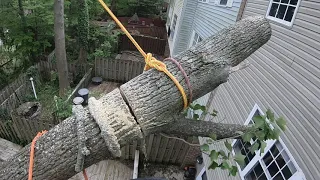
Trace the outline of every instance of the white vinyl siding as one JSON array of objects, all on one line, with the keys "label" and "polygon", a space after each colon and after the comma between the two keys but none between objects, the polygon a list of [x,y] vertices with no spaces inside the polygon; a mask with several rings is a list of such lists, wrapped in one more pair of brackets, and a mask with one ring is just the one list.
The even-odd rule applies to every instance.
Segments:
[{"label": "white vinyl siding", "polygon": [[[223,84],[216,90],[216,94],[212,101],[211,108],[216,109],[221,117],[216,121],[227,119],[222,122],[229,123],[238,123],[243,124],[243,119],[247,117],[250,112],[253,105],[257,103],[264,113],[267,108],[271,108],[277,117],[282,116],[286,119],[288,126],[287,130],[280,137],[305,175],[306,179],[319,179],[320,175],[320,156],[319,152],[320,146],[320,125],[319,121],[320,113],[320,37],[320,1],[308,0],[301,0],[296,16],[290,29],[279,23],[273,21],[269,21],[272,29],[272,34],[271,39],[248,58],[250,66],[231,75],[228,82]],[[248,0],[243,13],[243,18],[250,16],[265,16],[271,0]],[[219,179],[231,179],[228,174],[222,171],[207,171],[208,177]],[[204,162],[209,165],[210,160],[204,157]]]},{"label": "white vinyl siding", "polygon": [[241,0],[227,0],[227,5],[220,5],[220,0],[208,0],[204,1],[194,0],[183,0],[183,6],[181,16],[180,18],[177,12],[178,18],[177,27],[175,32],[176,36],[173,41],[169,41],[170,50],[171,56],[175,56],[188,48],[192,42],[192,31],[195,30],[199,36],[205,39],[213,35],[222,29],[236,22]]},{"label": "white vinyl siding", "polygon": [[[171,56],[176,47],[176,42],[179,38],[180,25],[181,21],[183,8],[184,2],[184,0],[171,0],[169,6],[169,14],[170,18],[166,19],[169,20],[171,34],[170,32],[170,38],[168,38],[168,42]],[[176,17],[175,23],[173,23],[175,15],[176,15],[177,19]],[[174,29],[171,28],[174,26],[172,25],[175,24],[174,28]],[[173,30],[173,32],[172,34],[172,30]]]},{"label": "white vinyl siding", "polygon": [[285,25],[288,26],[292,26],[294,20],[298,10],[299,5],[301,1],[302,0],[270,0],[269,6],[267,12],[266,17],[271,20]]},{"label": "white vinyl siding", "polygon": [[[194,20],[191,29],[198,33],[198,35],[205,39],[215,34],[222,29],[231,25],[235,23],[238,13],[241,1],[241,0],[227,0],[228,8],[226,8],[226,5],[220,5],[221,0],[211,0],[206,4],[202,3],[198,3],[195,14]],[[193,41],[192,36],[189,36],[189,44],[190,46],[192,39]]]}]

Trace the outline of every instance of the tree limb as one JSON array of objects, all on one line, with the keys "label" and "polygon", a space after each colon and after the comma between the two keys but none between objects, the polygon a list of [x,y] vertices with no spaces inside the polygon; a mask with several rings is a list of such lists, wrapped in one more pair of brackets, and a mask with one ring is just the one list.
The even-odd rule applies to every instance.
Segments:
[{"label": "tree limb", "polygon": [[222,139],[238,137],[241,133],[245,133],[251,130],[250,126],[243,125],[237,124],[215,123],[210,121],[195,120],[183,118],[181,118],[165,126],[161,129],[161,132],[168,134],[170,134],[187,137],[192,136],[208,137],[212,135],[212,134],[216,134],[217,140]]},{"label": "tree limb", "polygon": [[[234,25],[221,31],[217,35],[210,37],[178,55],[175,59],[181,64],[189,78],[192,89],[194,99],[201,97],[215,89],[221,84],[227,81],[232,67],[236,66],[244,60],[256,50],[268,41],[271,35],[271,29],[267,20],[263,17],[250,17],[240,21]],[[174,84],[167,75],[154,69],[151,69],[138,76],[120,87],[121,92],[124,98],[131,109],[141,128],[144,133],[148,134],[158,130],[159,126],[163,126],[175,120],[170,117],[183,109],[183,101],[180,93]],[[176,78],[184,88],[188,95],[190,92],[182,74],[176,65],[170,61],[166,61],[167,68]]]}]

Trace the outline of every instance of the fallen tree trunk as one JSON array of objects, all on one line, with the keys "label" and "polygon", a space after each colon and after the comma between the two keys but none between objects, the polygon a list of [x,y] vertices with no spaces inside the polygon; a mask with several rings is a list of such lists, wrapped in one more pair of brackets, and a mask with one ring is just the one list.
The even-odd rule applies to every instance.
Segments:
[{"label": "fallen tree trunk", "polygon": [[[194,121],[189,124],[195,127],[191,128],[175,119],[181,111],[183,106],[181,96],[174,84],[166,75],[155,70],[150,70],[140,75],[129,82],[98,100],[90,98],[87,110],[80,105],[73,108],[74,115],[52,129],[39,139],[36,144],[34,169],[33,174],[34,179],[67,179],[76,174],[75,167],[79,170],[102,160],[119,157],[121,147],[134,140],[141,139],[151,133],[159,133],[178,134],[179,126],[184,127],[183,135],[195,135],[208,136],[213,133],[220,134],[219,138],[229,137],[222,132],[211,132],[215,131],[225,131],[225,128],[217,128],[217,124],[206,122]],[[237,65],[270,39],[271,29],[267,21],[261,17],[253,17],[242,20],[233,26],[222,31],[215,36],[211,37],[174,58],[179,61],[189,77],[193,90],[193,97],[198,98],[218,87],[222,83],[226,82],[233,66]],[[29,150],[30,146],[26,146],[14,157],[1,165],[0,176],[4,179],[27,179],[29,158]],[[170,62],[166,62],[169,70],[179,81],[188,94],[189,92],[182,75],[176,66]],[[237,129],[245,131],[246,127],[241,126],[235,127],[229,131]],[[175,124],[175,128],[167,128]],[[209,126],[207,130],[202,127]],[[233,133],[228,136],[232,137]]]}]

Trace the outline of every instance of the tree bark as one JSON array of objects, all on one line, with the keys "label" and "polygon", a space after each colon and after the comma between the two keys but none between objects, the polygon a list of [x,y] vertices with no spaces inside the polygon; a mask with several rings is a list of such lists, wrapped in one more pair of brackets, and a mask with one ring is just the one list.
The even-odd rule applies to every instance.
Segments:
[{"label": "tree bark", "polygon": [[[236,66],[269,40],[271,33],[271,29],[268,21],[261,17],[249,17],[223,30],[216,35],[209,38],[181,53],[175,58],[182,66],[189,78],[192,88],[194,100],[210,92],[221,84],[227,81],[232,67]],[[174,121],[173,115],[182,110],[183,106],[182,96],[174,84],[167,75],[154,69],[152,69],[138,76],[120,87],[122,93],[125,98],[144,133],[147,134],[157,131],[158,128]],[[188,95],[190,92],[185,82],[184,77],[175,64],[170,61],[166,61],[167,68],[177,79],[184,88]]]},{"label": "tree bark", "polygon": [[[88,110],[80,107],[74,109],[75,116],[69,118],[49,131],[37,141],[35,153],[34,179],[67,179],[75,174],[75,165],[86,168],[94,163],[107,158],[115,158],[120,156],[120,148],[130,142],[144,137],[153,132],[159,132],[179,134],[178,130],[181,126],[181,135],[204,135],[217,134],[221,138],[228,136],[224,131],[229,130],[229,137],[233,135],[232,131],[245,130],[245,127],[199,121],[183,122],[175,119],[182,109],[182,99],[179,92],[171,80],[161,72],[150,69],[117,89],[97,100],[89,98]],[[176,57],[187,73],[193,88],[193,96],[197,98],[213,90],[221,84],[226,82],[232,67],[237,65],[266,42],[271,37],[271,30],[267,20],[261,17],[252,17],[243,20],[194,47],[182,53]],[[26,179],[27,175],[29,152],[29,145],[18,154],[10,160],[2,164],[0,171],[0,176],[6,179]],[[183,76],[176,66],[166,61],[169,70],[180,82],[188,93],[190,92],[184,82]],[[82,148],[87,148],[89,152],[83,153]],[[176,127],[168,127],[174,124]]]},{"label": "tree bark", "polygon": [[183,118],[179,118],[181,119],[177,119],[172,123],[168,124],[162,128],[160,128],[157,131],[172,135],[177,135],[181,137],[188,137],[193,136],[208,137],[215,133],[217,140],[222,139],[238,136],[251,130],[250,126],[242,125],[238,124],[234,124],[216,123],[208,121],[195,120]]},{"label": "tree bark", "polygon": [[68,67],[66,55],[65,40],[64,19],[64,0],[55,0],[54,3],[54,23],[55,43],[55,52],[57,64],[57,69],[59,77],[59,93],[60,95],[64,95],[66,91],[69,87],[69,82],[68,78],[69,76],[68,71]]},{"label": "tree bark", "polygon": [[79,5],[78,24],[78,34],[80,50],[79,51],[78,61],[83,64],[86,63],[87,59],[87,55],[89,32],[89,17],[88,4],[87,0],[80,0],[78,1]]},{"label": "tree bark", "polygon": [[26,32],[26,28],[27,24],[26,25],[26,20],[24,12],[23,3],[22,5],[22,0],[18,0],[19,13],[21,20],[22,27],[24,32]]}]

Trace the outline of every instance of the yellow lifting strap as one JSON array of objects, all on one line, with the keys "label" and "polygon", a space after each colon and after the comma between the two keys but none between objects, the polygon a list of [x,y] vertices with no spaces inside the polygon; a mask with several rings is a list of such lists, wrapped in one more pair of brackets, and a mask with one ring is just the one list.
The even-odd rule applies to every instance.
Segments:
[{"label": "yellow lifting strap", "polygon": [[147,69],[153,68],[157,69],[157,70],[165,73],[175,84],[179,90],[182,96],[184,103],[184,109],[187,108],[188,104],[188,102],[186,94],[183,88],[180,84],[178,80],[167,70],[166,65],[162,62],[153,57],[151,53],[147,53],[147,55],[144,51],[131,35],[123,25],[108,7],[104,2],[103,0],[98,0],[100,3],[113,19],[116,23],[131,41],[137,49],[145,59],[145,63],[146,63],[144,70],[149,70]]}]

